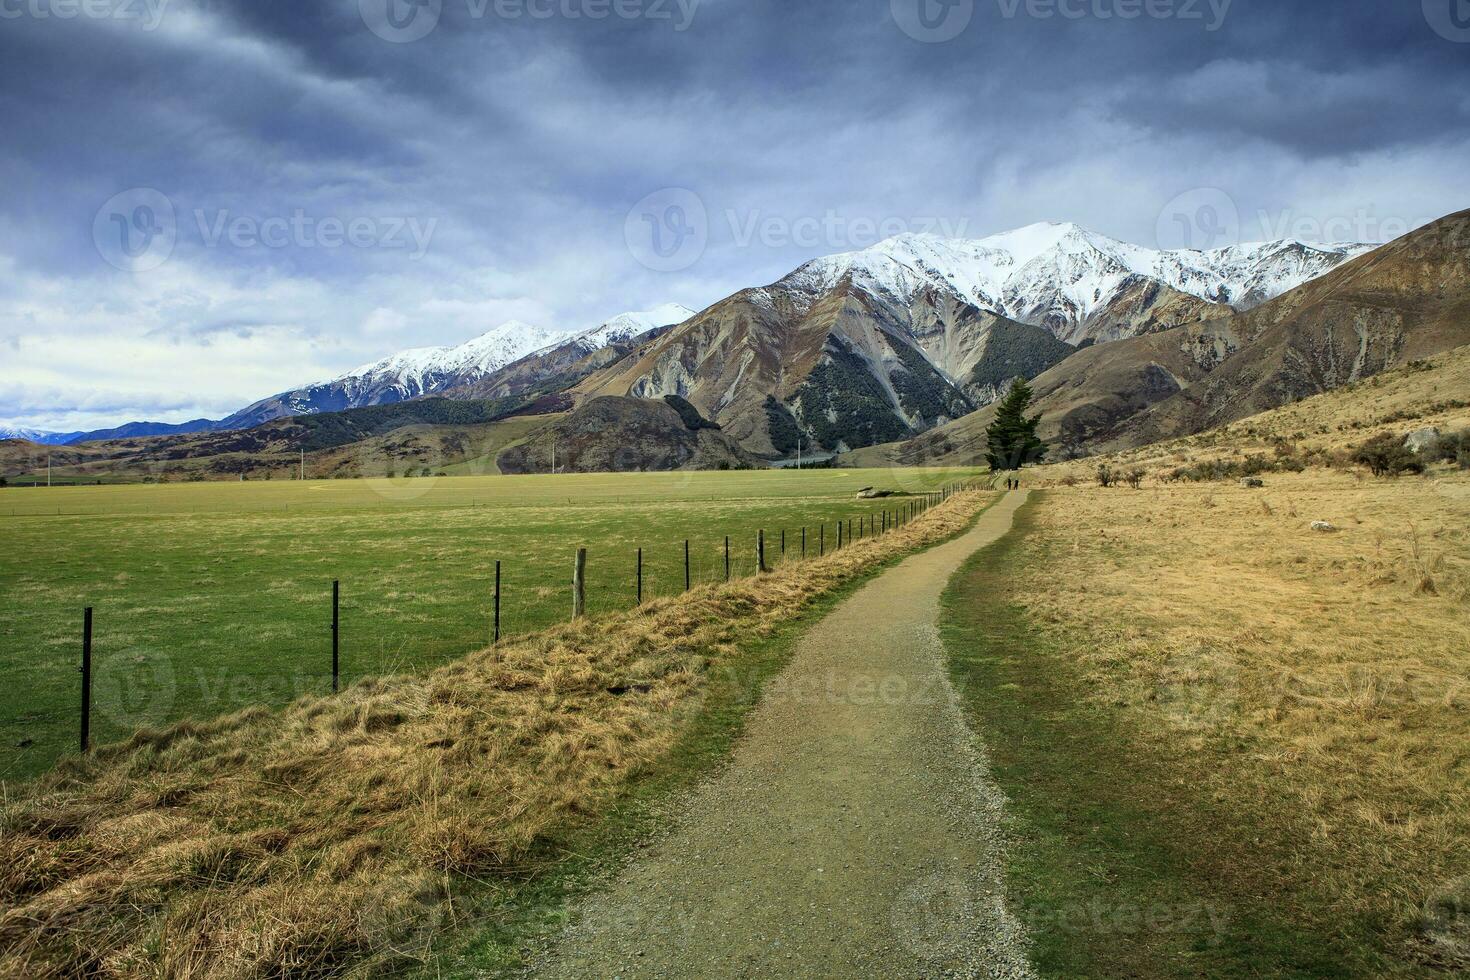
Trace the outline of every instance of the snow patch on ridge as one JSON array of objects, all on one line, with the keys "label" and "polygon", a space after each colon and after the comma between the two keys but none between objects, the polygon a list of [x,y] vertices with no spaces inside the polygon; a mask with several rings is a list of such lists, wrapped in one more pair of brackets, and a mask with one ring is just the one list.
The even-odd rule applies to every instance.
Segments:
[{"label": "snow patch on ridge", "polygon": [[1086,322],[1138,277],[1153,280],[1200,299],[1243,309],[1258,305],[1321,275],[1345,261],[1378,247],[1364,244],[1313,244],[1292,240],[1238,245],[1212,250],[1152,250],[1099,235],[1071,223],[1043,223],[976,240],[945,239],[931,234],[900,235],[863,250],[819,258],[798,269],[786,282],[803,290],[826,291],[849,275],[855,285],[906,303],[924,286],[941,286],[980,308],[1030,323],[1051,313],[1075,324]]}]

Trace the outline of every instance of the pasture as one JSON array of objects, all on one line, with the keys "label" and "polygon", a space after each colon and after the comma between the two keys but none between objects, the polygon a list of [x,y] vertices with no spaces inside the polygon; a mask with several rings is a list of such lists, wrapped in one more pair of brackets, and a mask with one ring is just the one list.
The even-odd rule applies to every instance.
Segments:
[{"label": "pasture", "polygon": [[590,615],[635,605],[637,548],[643,551],[645,599],[684,589],[684,540],[689,540],[694,583],[724,578],[724,539],[730,537],[732,578],[752,574],[757,531],[766,531],[768,563],[780,562],[780,532],[786,531],[786,561],[798,558],[801,527],[808,529],[808,554],[816,554],[820,531],[830,551],[839,520],[868,523],[905,505],[905,497],[859,501],[854,494],[867,485],[916,495],[976,475],[974,470],[887,469],[496,477],[137,485],[0,490],[0,784],[29,779],[77,746],[81,610],[95,607],[93,742],[115,741],[139,727],[217,714],[252,704],[278,705],[330,689],[330,597],[332,580],[341,580],[343,683],[365,676],[423,671],[485,646],[490,638],[495,561],[503,562],[502,623],[506,637],[531,632],[569,618],[572,559],[578,546],[588,548],[587,598]]}]

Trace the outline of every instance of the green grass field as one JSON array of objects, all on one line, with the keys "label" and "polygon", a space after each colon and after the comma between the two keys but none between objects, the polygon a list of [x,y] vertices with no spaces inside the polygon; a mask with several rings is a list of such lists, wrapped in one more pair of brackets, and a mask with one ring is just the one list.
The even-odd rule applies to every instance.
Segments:
[{"label": "green grass field", "polygon": [[99,743],[122,738],[138,727],[221,713],[256,702],[277,705],[330,687],[330,592],[333,579],[342,581],[342,654],[344,683],[365,675],[420,671],[482,647],[489,639],[495,561],[503,561],[502,624],[507,635],[537,630],[569,616],[572,560],[577,547],[588,547],[588,606],[592,615],[635,603],[637,548],[644,549],[644,597],[683,590],[683,541],[689,539],[695,583],[724,577],[724,537],[731,536],[732,576],[752,573],[757,530],[766,530],[769,561],[780,560],[780,533],[787,532],[787,559],[795,559],[803,525],[814,555],[821,526],[832,548],[837,520],[865,521],[903,506],[903,498],[858,502],[854,493],[867,485],[918,494],[973,475],[975,471],[890,469],[548,476],[181,484],[0,490],[0,593],[5,598],[0,641],[0,783],[31,778],[77,746],[81,610],[95,607],[93,733]]}]

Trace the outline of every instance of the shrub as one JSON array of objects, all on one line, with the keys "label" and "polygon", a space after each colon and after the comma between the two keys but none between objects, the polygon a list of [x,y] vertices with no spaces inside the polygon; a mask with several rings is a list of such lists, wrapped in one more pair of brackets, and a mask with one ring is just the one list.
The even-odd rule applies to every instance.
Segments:
[{"label": "shrub", "polygon": [[1102,463],[1097,466],[1096,477],[1099,485],[1104,488],[1109,488],[1115,485],[1118,480],[1118,474],[1107,463]]},{"label": "shrub", "polygon": [[1441,434],[1433,444],[1425,448],[1420,456],[1428,460],[1455,463],[1462,468],[1466,467],[1467,453],[1470,453],[1470,430],[1462,430],[1458,432]]},{"label": "shrub", "polygon": [[1390,431],[1370,439],[1355,450],[1352,458],[1354,462],[1367,468],[1376,477],[1397,477],[1405,473],[1422,473],[1425,468],[1425,462],[1404,446],[1404,437]]},{"label": "shrub", "polygon": [[1135,468],[1130,470],[1123,476],[1123,480],[1127,483],[1129,487],[1135,490],[1141,489],[1142,483],[1147,473],[1142,468]]}]

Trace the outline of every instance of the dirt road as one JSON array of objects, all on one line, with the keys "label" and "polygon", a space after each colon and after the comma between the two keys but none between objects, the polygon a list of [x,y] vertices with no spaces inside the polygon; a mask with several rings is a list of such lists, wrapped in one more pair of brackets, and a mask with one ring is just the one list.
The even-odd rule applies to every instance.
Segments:
[{"label": "dirt road", "polygon": [[936,623],[942,589],[967,556],[1007,532],[1025,493],[1012,493],[982,515],[975,527],[959,538],[906,560],[878,577],[830,613],[801,640],[792,662],[770,683],[726,769],[681,804],[675,828],[606,890],[588,900],[534,971],[549,977],[1029,977],[1023,931],[1006,910],[1001,880],[1002,798],[989,781],[984,753],[967,726],[947,677]]}]

